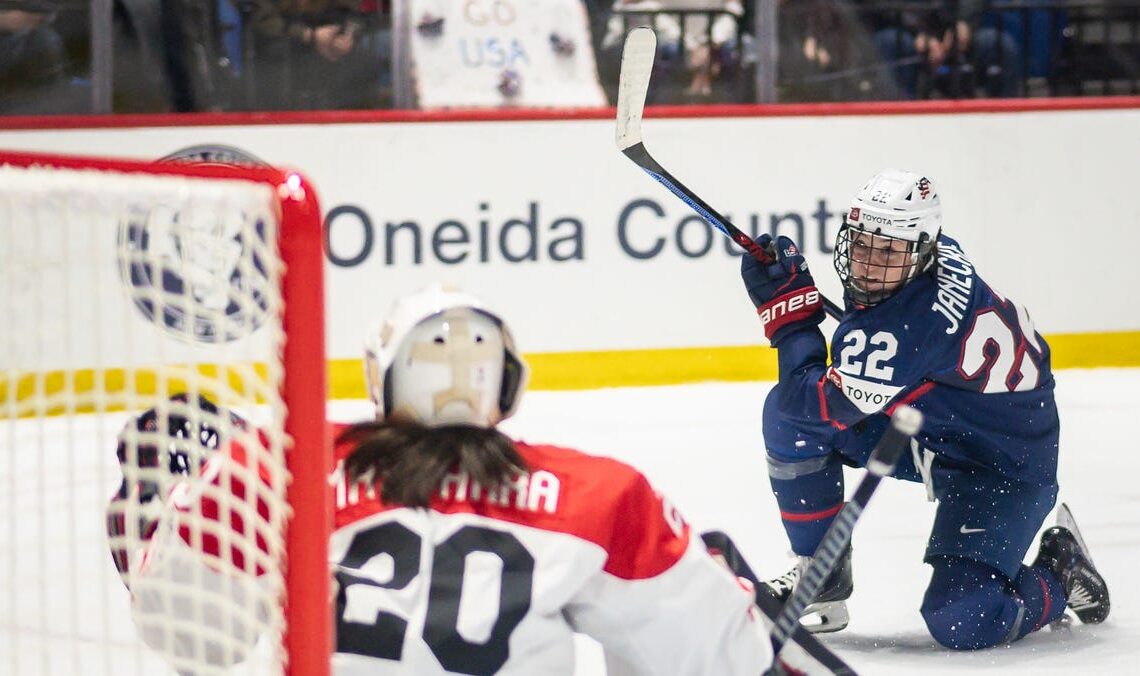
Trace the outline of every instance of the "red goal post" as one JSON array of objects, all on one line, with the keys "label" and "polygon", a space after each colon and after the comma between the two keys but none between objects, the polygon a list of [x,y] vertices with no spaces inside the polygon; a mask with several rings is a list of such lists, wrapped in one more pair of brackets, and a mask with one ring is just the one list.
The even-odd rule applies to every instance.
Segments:
[{"label": "red goal post", "polygon": [[[154,625],[158,641],[192,646],[176,655],[175,668],[192,670],[203,653],[218,650],[249,673],[328,674],[332,637],[327,549],[331,523],[331,446],[325,419],[326,392],[321,214],[314,189],[299,173],[270,168],[142,162],[0,151],[0,307],[6,315],[0,376],[0,497],[1,574],[9,588],[0,600],[0,673],[151,673],[155,650],[142,647],[123,608],[145,593],[134,587],[128,598],[111,563],[107,534],[91,532],[106,524],[102,509],[120,479],[115,452],[125,420],[181,391],[201,394],[252,419],[263,431],[264,444],[245,444],[274,478],[264,497],[271,518],[221,540],[250,553],[276,606],[262,625],[259,611],[245,611],[259,629],[260,652],[230,645],[237,619],[213,628],[199,607],[189,622]],[[214,673],[208,663],[198,672]]]}]

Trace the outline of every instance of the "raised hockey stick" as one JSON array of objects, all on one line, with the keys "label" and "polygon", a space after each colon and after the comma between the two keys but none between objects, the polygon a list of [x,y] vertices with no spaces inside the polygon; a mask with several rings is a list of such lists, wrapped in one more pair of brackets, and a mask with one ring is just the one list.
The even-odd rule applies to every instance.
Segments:
[{"label": "raised hockey stick", "polygon": [[[773,255],[760,247],[747,235],[709,205],[661,166],[648,152],[642,140],[641,123],[656,50],[656,36],[651,28],[642,26],[632,29],[627,35],[623,49],[619,80],[617,109],[616,140],[618,149],[654,179],[687,204],[709,224],[727,236],[761,263],[770,264],[774,259]],[[824,310],[837,321],[843,312],[835,303],[823,297]]]},{"label": "raised hockey stick", "polygon": [[923,416],[917,409],[904,405],[897,408],[891,418],[891,423],[874,449],[866,465],[867,471],[850,500],[846,502],[824,535],[813,557],[812,563],[796,586],[777,618],[771,633],[775,662],[784,646],[800,625],[799,619],[808,605],[812,603],[840,557],[850,542],[854,526],[884,476],[891,474],[901,454],[921,427]]}]

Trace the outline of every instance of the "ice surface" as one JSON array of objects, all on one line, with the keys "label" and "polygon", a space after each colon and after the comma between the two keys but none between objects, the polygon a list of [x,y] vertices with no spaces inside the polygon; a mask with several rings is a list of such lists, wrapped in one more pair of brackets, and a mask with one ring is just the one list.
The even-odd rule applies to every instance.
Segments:
[{"label": "ice surface", "polygon": [[[1063,370],[1056,374],[1061,423],[1060,499],[1070,505],[1112,593],[1113,611],[1104,625],[1086,627],[1075,622],[1068,632],[1041,631],[1011,645],[975,652],[954,652],[939,647],[928,634],[918,609],[931,571],[921,560],[935,511],[921,484],[884,480],[854,532],[855,593],[849,603],[852,621],[847,630],[821,637],[861,674],[966,673],[1137,673],[1140,644],[1140,441],[1130,424],[1140,418],[1140,369]],[[517,417],[506,424],[509,432],[528,440],[563,443],[591,453],[611,455],[636,465],[673,501],[696,529],[718,528],[730,533],[761,578],[776,576],[789,568],[788,547],[768,485],[761,438],[761,407],[770,382],[617,389],[588,392],[529,392]],[[604,674],[598,647],[587,640],[580,641],[578,674]],[[846,486],[850,495],[863,471],[847,469]]]},{"label": "ice surface", "polygon": [[[1088,628],[1075,623],[1069,632],[1042,631],[1012,645],[970,654],[940,649],[927,634],[918,610],[930,569],[920,561],[934,511],[921,485],[885,480],[854,532],[856,589],[851,601],[851,627],[822,639],[864,674],[993,672],[1012,673],[1135,673],[1140,652],[1140,573],[1136,573],[1140,556],[1140,441],[1130,425],[1140,419],[1140,370],[1105,370],[1057,372],[1062,427],[1060,471],[1061,499],[1069,502],[1112,592],[1113,612],[1106,624]],[[119,482],[113,440],[122,418],[103,421],[81,418],[45,422],[45,429],[84,441],[71,450],[37,445],[35,422],[0,426],[8,456],[0,458],[0,662],[0,674],[168,674],[133,636],[125,593],[111,563],[102,529],[104,502]],[[719,528],[730,533],[761,577],[778,575],[788,568],[787,545],[767,483],[760,424],[761,406],[770,382],[528,393],[517,416],[504,425],[509,433],[530,441],[568,445],[590,453],[615,456],[638,467],[675,502],[696,529]],[[579,644],[579,675],[604,674],[597,645],[584,638]],[[366,403],[339,401],[329,408],[337,419],[358,419],[368,414]],[[862,473],[848,470],[849,491]],[[82,636],[78,646],[64,639],[65,633]],[[28,651],[46,645],[50,652]]]}]

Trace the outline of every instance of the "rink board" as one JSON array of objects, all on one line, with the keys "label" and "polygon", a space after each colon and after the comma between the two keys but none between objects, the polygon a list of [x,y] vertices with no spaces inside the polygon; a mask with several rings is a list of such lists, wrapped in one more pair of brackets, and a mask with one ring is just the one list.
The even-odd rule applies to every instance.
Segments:
[{"label": "rink board", "polygon": [[[754,347],[763,343],[758,322],[738,279],[738,255],[733,246],[615,150],[613,121],[602,111],[574,119],[383,118],[278,116],[257,122],[240,119],[165,118],[155,127],[142,118],[119,119],[99,128],[0,130],[0,147],[152,157],[202,143],[232,145],[274,164],[299,167],[316,183],[326,218],[327,353],[346,381],[333,395],[356,396],[361,390],[357,361],[367,327],[397,296],[435,280],[450,279],[473,291],[508,319],[524,352],[535,356],[536,388],[644,384],[646,369],[663,373],[657,383],[772,376],[772,356]],[[1140,277],[1129,246],[1140,207],[1134,196],[1135,158],[1140,156],[1140,106],[1098,110],[963,106],[929,110],[899,106],[886,115],[855,107],[821,107],[806,115],[706,113],[698,117],[648,118],[644,127],[646,143],[660,162],[745,231],[785,233],[800,241],[822,291],[834,300],[841,297],[830,254],[841,212],[863,180],[886,165],[918,169],[935,179],[944,200],[945,231],[959,240],[989,284],[1027,306],[1040,332],[1057,340],[1058,366],[1140,365],[1140,305],[1133,296]]]}]

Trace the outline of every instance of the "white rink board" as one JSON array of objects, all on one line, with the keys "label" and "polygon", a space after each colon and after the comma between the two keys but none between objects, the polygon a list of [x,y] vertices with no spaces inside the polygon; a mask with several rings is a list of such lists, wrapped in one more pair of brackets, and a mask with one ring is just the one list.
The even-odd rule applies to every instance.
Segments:
[{"label": "white rink board", "polygon": [[[272,163],[300,168],[316,183],[325,213],[335,211],[330,237],[333,256],[352,265],[327,265],[328,348],[330,358],[359,358],[364,329],[399,295],[440,278],[458,281],[508,318],[524,351],[542,352],[745,345],[762,340],[726,240],[698,222],[686,206],[642,173],[614,148],[612,120],[281,125],[0,132],[0,147],[148,158],[204,142],[235,145]],[[1134,230],[1140,219],[1140,201],[1135,196],[1140,140],[1140,109],[1124,110],[811,117],[648,119],[644,125],[647,145],[662,164],[747,231],[754,215],[766,230],[772,214],[799,213],[804,223],[804,248],[823,291],[835,300],[840,295],[829,254],[841,211],[864,180],[884,166],[920,169],[936,181],[943,196],[946,232],[959,239],[987,282],[1027,306],[1042,334],[1140,330],[1140,266],[1134,265]],[[507,263],[498,242],[505,222],[528,217],[534,204],[538,260]],[[417,223],[421,235],[420,262],[413,262],[410,229],[397,230],[394,248],[385,247],[386,224]],[[639,260],[621,247],[620,214],[638,200],[624,228],[629,249],[645,256],[660,239],[660,254]],[[528,249],[526,226],[510,226],[506,246],[516,256]],[[558,256],[574,254],[580,230],[581,258],[558,262],[547,252],[553,240],[564,238]],[[695,253],[711,241],[709,254],[690,258],[680,253],[674,235],[683,221],[682,248]],[[365,251],[361,213],[372,223],[372,250]],[[821,238],[816,212],[822,200],[827,211]],[[448,265],[432,249],[434,235],[443,258],[464,260]]]},{"label": "white rink board", "polygon": [[[1140,496],[1133,485],[1140,472],[1140,449],[1121,432],[1122,421],[1140,418],[1140,369],[1058,372],[1057,398],[1061,416],[1060,499],[1069,502],[1112,592],[1113,610],[1106,624],[1090,628],[1076,624],[1067,635],[1042,631],[1012,645],[970,654],[940,649],[926,631],[918,611],[930,569],[920,562],[934,512],[919,484],[884,481],[855,530],[854,566],[858,583],[851,601],[851,627],[822,639],[862,674],[1134,674],[1135,647],[1140,641],[1140,583],[1133,571],[1140,554]],[[101,427],[91,417],[46,420],[46,431],[80,440],[71,454],[61,445],[28,446],[27,453],[0,460],[0,565],[0,673],[25,675],[162,676],[169,674],[134,636],[126,593],[116,576],[102,528],[103,507],[120,479],[114,458],[114,436],[122,417],[110,416]],[[675,503],[695,529],[721,528],[733,537],[760,576],[771,577],[787,570],[787,544],[768,485],[760,434],[760,408],[770,382],[528,393],[517,415],[504,425],[509,434],[529,440],[575,446],[589,453],[610,455],[636,465]],[[576,676],[600,676],[604,673],[595,644],[581,641]],[[17,659],[13,639],[27,648],[37,635],[54,647],[49,661]],[[335,419],[354,420],[367,415],[367,402],[335,402],[331,409]],[[76,649],[66,648],[61,638],[75,631],[87,639]],[[848,494],[863,473],[848,469]],[[50,517],[28,516],[48,506]],[[19,431],[4,423],[0,435]]]},{"label": "white rink board", "polygon": [[[0,168],[0,217],[7,229],[0,231],[0,255],[6,271],[0,279],[0,314],[26,318],[8,326],[7,349],[0,362],[23,371],[123,367],[145,368],[176,359],[182,363],[237,363],[265,358],[275,349],[274,334],[263,329],[277,304],[270,276],[254,273],[251,261],[277,256],[272,188],[240,181],[188,181],[182,178],[58,171],[38,172]],[[254,234],[257,222],[267,229],[267,240],[207,250],[190,233],[213,235],[214,214],[224,214],[224,235]],[[224,294],[232,279],[244,284],[244,305],[232,301]],[[178,294],[164,289],[168,278],[185,289],[194,302],[183,302]],[[181,216],[186,244],[180,249],[172,233]]]}]

